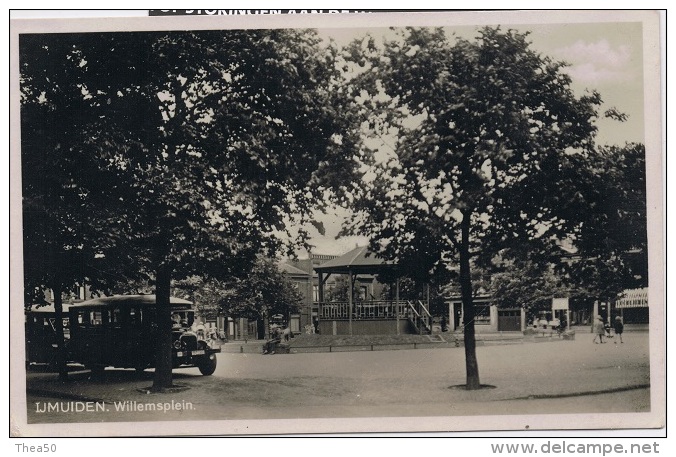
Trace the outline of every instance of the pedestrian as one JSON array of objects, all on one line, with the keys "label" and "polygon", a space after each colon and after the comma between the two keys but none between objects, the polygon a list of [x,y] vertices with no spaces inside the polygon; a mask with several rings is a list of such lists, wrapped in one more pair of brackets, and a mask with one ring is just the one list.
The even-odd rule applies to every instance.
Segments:
[{"label": "pedestrian", "polygon": [[596,339],[598,338],[600,343],[604,343],[603,338],[605,334],[605,327],[603,321],[603,319],[599,316],[598,316],[594,325],[595,334],[593,342],[597,343]]},{"label": "pedestrian", "polygon": [[[624,328],[622,320],[620,316],[616,316],[613,326],[614,328],[615,335],[619,337],[620,343],[623,343],[622,337],[623,329]],[[615,341],[615,344],[617,344],[617,341]]]},{"label": "pedestrian", "polygon": [[608,323],[604,323],[605,335],[607,339],[613,338],[613,336],[611,332],[611,325]]}]

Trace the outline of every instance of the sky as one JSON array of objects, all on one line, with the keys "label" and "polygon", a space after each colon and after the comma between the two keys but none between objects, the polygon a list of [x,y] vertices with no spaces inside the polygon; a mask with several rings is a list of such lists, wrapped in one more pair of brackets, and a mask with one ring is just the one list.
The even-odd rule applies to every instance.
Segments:
[{"label": "sky", "polygon": [[[578,96],[589,90],[599,91],[603,102],[601,113],[612,107],[629,116],[624,123],[608,119],[601,119],[597,122],[598,130],[597,140],[599,144],[622,145],[628,142],[644,142],[643,25],[639,22],[618,23],[577,23],[510,25],[502,28],[512,28],[522,32],[530,31],[531,48],[557,61],[566,61],[569,65],[566,69],[572,79],[572,88]],[[343,254],[358,245],[362,246],[368,243],[367,237],[350,237],[335,239],[343,220],[347,215],[346,210],[338,209],[327,215],[317,215],[326,229],[326,234],[322,236],[313,228],[308,229],[313,236],[310,242],[315,246],[312,253],[338,255]],[[378,40],[384,36],[391,37],[389,29],[372,28],[368,29],[322,29],[319,34],[326,38],[330,37],[339,44],[343,45],[368,33]],[[479,26],[460,26],[446,29],[460,37],[470,39],[476,36]],[[302,258],[305,253],[298,253]]]}]

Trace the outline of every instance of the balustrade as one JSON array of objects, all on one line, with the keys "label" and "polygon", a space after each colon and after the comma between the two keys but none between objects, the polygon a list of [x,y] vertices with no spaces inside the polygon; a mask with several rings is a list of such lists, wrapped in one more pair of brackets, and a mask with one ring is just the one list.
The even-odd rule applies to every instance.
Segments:
[{"label": "balustrade", "polygon": [[[352,319],[361,319],[365,320],[372,319],[395,319],[397,304],[393,301],[355,301],[353,305]],[[349,302],[321,302],[317,304],[319,308],[319,319],[349,319]],[[403,301],[399,306],[403,306]]]}]

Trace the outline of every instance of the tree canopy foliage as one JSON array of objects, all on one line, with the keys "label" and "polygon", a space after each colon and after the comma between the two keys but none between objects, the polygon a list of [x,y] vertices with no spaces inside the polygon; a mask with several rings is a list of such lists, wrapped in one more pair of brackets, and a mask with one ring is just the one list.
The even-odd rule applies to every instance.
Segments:
[{"label": "tree canopy foliage", "polygon": [[[97,153],[98,147],[94,141],[96,133],[104,128],[95,113],[95,106],[83,95],[81,69],[77,60],[78,52],[64,35],[52,35],[49,44],[38,45],[35,36],[22,36],[20,48],[21,82],[21,127],[23,218],[24,290],[26,304],[39,303],[43,298],[45,289],[66,289],[86,280],[93,289],[104,289],[108,283],[133,274],[135,262],[124,250],[126,238],[120,233],[119,202],[108,198],[119,184],[119,171],[107,166],[107,159]],[[113,259],[119,260],[113,268],[109,268]]]}]

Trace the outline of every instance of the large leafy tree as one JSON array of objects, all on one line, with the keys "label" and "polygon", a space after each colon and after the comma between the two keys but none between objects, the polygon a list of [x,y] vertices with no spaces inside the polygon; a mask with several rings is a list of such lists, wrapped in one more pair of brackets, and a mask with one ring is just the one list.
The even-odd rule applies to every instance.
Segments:
[{"label": "large leafy tree", "polygon": [[480,30],[475,40],[450,39],[443,29],[409,28],[398,31],[398,37],[385,43],[381,52],[369,38],[354,44],[347,52],[355,70],[354,87],[370,115],[369,124],[382,136],[387,132],[397,138],[392,150],[369,175],[370,184],[355,188],[357,213],[350,230],[371,234],[372,248],[384,256],[433,274],[451,263],[459,266],[459,280],[463,305],[467,389],[479,389],[480,381],[475,345],[472,266],[526,240],[540,242],[540,249],[553,249],[553,239],[563,237],[579,225],[579,211],[585,197],[578,191],[580,172],[593,150],[594,124],[601,98],[593,92],[578,98],[570,88],[571,79],[563,70],[563,64],[555,62],[531,49],[526,33],[489,27]]},{"label": "large leafy tree", "polygon": [[214,319],[218,316],[221,302],[227,293],[229,286],[228,282],[211,278],[207,278],[195,275],[179,280],[173,282],[173,295],[192,301],[195,305],[195,309],[198,315],[206,319]]},{"label": "large leafy tree", "polygon": [[488,288],[498,306],[524,306],[531,314],[551,309],[551,298],[557,296],[571,296],[571,303],[588,307],[594,300],[613,301],[623,290],[648,286],[645,152],[643,144],[628,144],[624,146],[600,146],[594,155],[590,155],[587,167],[578,171],[585,197],[585,206],[580,208],[581,223],[565,244],[554,250],[541,250],[530,241],[503,251],[478,269],[486,272]]},{"label": "large leafy tree", "polygon": [[565,277],[560,274],[556,264],[543,264],[526,257],[525,259],[512,259],[504,261],[500,269],[491,273],[488,288],[496,305],[500,307],[523,307],[531,317],[537,315],[539,311],[551,311],[553,297],[565,297],[570,295],[569,284]]},{"label": "large leafy tree", "polygon": [[195,276],[191,276],[173,283],[174,289],[176,295],[194,302],[200,315],[212,319],[221,314],[227,317],[244,318],[258,321],[261,328],[259,337],[263,337],[263,322],[272,315],[279,314],[285,316],[298,311],[302,300],[302,296],[295,285],[279,270],[278,265],[275,261],[261,255],[254,263],[251,269],[239,272],[225,280]]},{"label": "large leafy tree", "polygon": [[[120,183],[118,170],[107,166],[108,159],[98,153],[98,147],[94,145],[95,135],[105,127],[96,116],[96,107],[91,97],[84,96],[84,77],[79,49],[64,35],[51,35],[48,44],[32,35],[23,35],[20,41],[21,135],[24,292],[24,300],[27,307],[44,303],[46,290],[52,290],[57,324],[62,322],[63,299],[73,286],[87,283],[92,291],[106,291],[117,282],[131,280],[137,276],[138,270],[122,231],[123,225],[119,216],[120,201],[106,199]],[[62,326],[57,325],[57,367],[62,378],[66,376],[66,370]]]},{"label": "large leafy tree", "polygon": [[233,317],[241,317],[258,321],[259,326],[258,331],[260,337],[264,337],[265,332],[264,325],[265,319],[278,314],[288,317],[290,313],[298,312],[302,301],[302,295],[292,282],[279,270],[278,265],[274,260],[261,257],[255,263],[250,271],[229,283],[229,287],[224,290],[220,303],[220,308],[225,315]]},{"label": "large leafy tree", "polygon": [[[154,277],[158,306],[167,312],[158,314],[159,339],[153,388],[159,390],[171,386],[171,372],[169,292],[172,279],[200,273],[219,278],[249,269],[260,252],[273,254],[288,240],[303,242],[305,234],[292,232],[288,226],[301,226],[313,207],[322,202],[323,191],[339,177],[350,177],[359,138],[352,127],[349,102],[337,87],[341,77],[334,64],[335,49],[321,47],[319,38],[311,31],[298,30],[229,31],[58,35],[66,44],[62,53],[49,56],[45,80],[55,73],[79,80],[80,98],[91,108],[83,121],[87,134],[72,146],[80,151],[86,145],[99,162],[99,171],[115,173],[118,185],[110,188],[106,196],[91,195],[92,208],[105,208],[110,202],[125,240],[144,271]],[[24,40],[33,49],[50,48],[55,35],[35,35]],[[68,125],[73,119],[64,115],[59,121]],[[98,233],[109,234],[106,225]],[[64,109],[56,100],[56,111]],[[35,132],[22,132],[27,138]]]},{"label": "large leafy tree", "polygon": [[602,147],[592,159],[590,171],[594,179],[594,185],[590,187],[587,197],[588,205],[584,220],[575,236],[575,246],[579,250],[569,269],[573,282],[588,296],[598,300],[607,301],[614,299],[625,289],[648,286],[648,265],[645,149],[642,144],[628,144],[624,146]]}]

